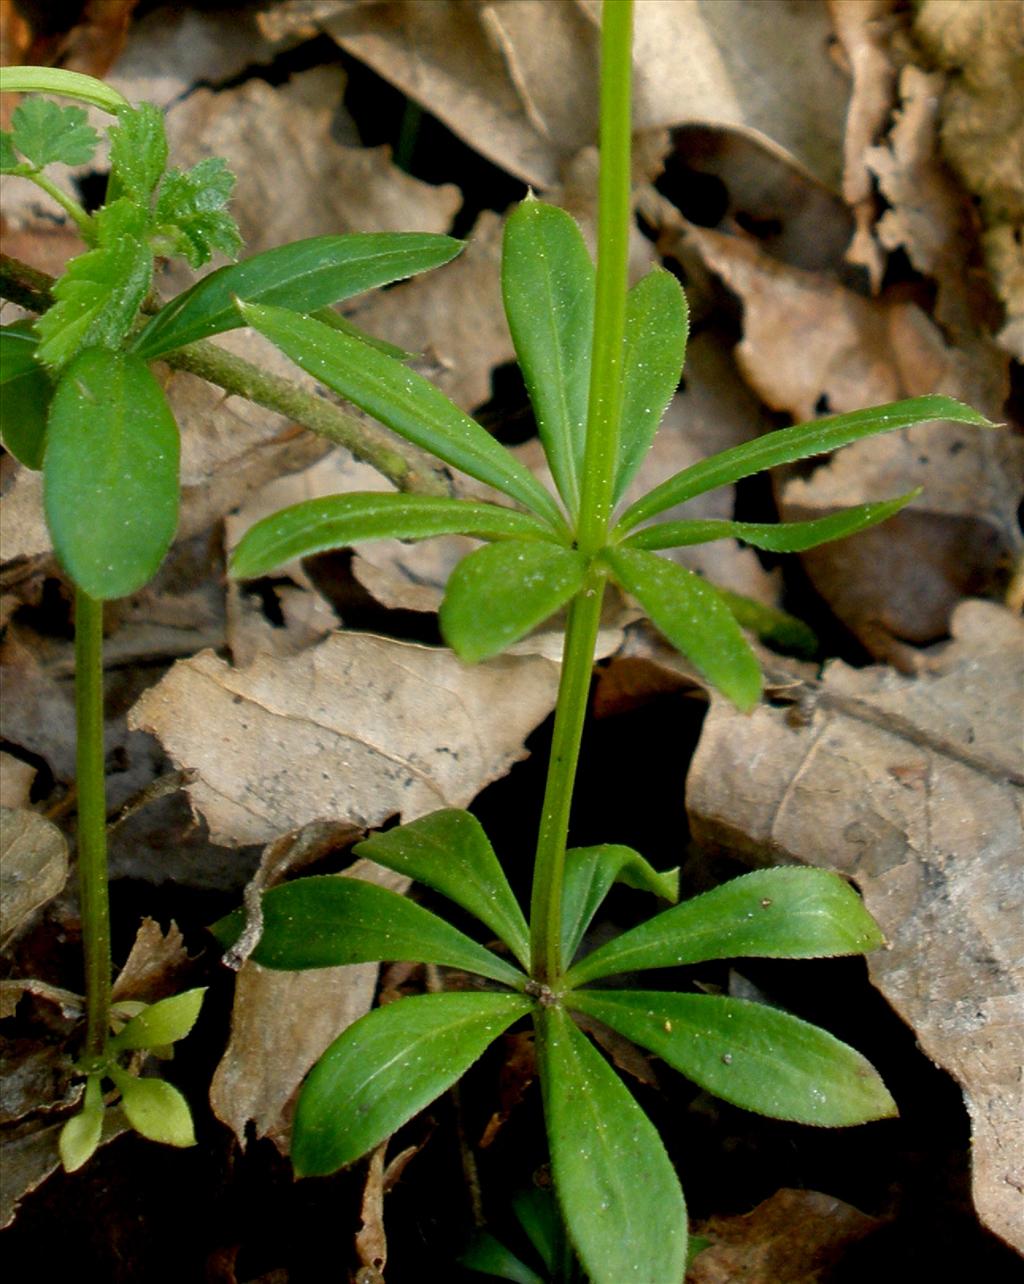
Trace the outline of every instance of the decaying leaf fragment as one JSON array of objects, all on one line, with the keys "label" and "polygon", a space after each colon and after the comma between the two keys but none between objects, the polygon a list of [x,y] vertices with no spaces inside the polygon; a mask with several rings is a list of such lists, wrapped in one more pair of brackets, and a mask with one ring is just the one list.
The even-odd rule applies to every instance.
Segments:
[{"label": "decaying leaf fragment", "polygon": [[995,604],[968,600],[953,615],[953,639],[935,654],[931,672],[910,680],[882,667],[856,670],[835,662],[820,683],[801,683],[806,713],[763,705],[747,719],[714,697],[688,781],[687,803],[695,839],[739,851],[755,864],[795,861],[837,870],[855,879],[889,946],[867,958],[872,980],[913,1029],[924,1051],[962,1085],[971,1119],[974,1201],[982,1222],[1019,1250],[1024,1249],[1024,1090],[1019,1071],[1024,1061],[1024,878],[1024,747],[1019,730],[1024,698],[1024,622]]},{"label": "decaying leaf fragment", "polygon": [[0,811],[0,867],[2,871],[2,898],[0,902],[0,945],[6,947],[28,924],[35,912],[61,891],[68,877],[68,854],[66,840],[57,826],[38,813],[27,809],[13,810],[3,807]]}]

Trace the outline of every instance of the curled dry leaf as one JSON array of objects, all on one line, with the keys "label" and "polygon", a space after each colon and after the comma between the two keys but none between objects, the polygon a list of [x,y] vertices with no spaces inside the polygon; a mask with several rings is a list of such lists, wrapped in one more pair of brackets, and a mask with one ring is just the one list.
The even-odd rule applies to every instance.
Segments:
[{"label": "curled dry leaf", "polygon": [[147,917],[142,920],[128,957],[111,988],[113,1001],[138,1000],[150,1003],[174,993],[178,987],[180,973],[188,963],[188,956],[181,931],[173,920],[165,933],[155,920]]},{"label": "curled dry leaf", "polygon": [[1024,1102],[1019,1069],[1024,1060],[1024,969],[1019,950],[1024,891],[1020,875],[1024,768],[1019,719],[1024,693],[1024,622],[994,604],[969,600],[953,616],[954,640],[938,651],[931,674],[910,680],[881,667],[854,671],[838,661],[827,670],[823,683],[803,683],[807,715],[798,727],[784,709],[763,706],[747,718],[714,699],[691,770],[686,799],[695,839],[743,853],[753,863],[792,861],[832,868],[855,879],[889,946],[867,958],[871,979],[911,1027],[924,1051],[962,1085],[971,1117],[974,1201],[982,1222],[1019,1250],[1024,1249]]},{"label": "curled dry leaf", "polygon": [[64,888],[69,868],[67,843],[62,833],[51,821],[31,810],[12,810],[2,807],[0,814],[0,948],[5,948],[27,927],[34,914],[57,895]]},{"label": "curled dry leaf", "polygon": [[820,1284],[831,1276],[849,1245],[874,1231],[885,1223],[832,1196],[809,1190],[781,1189],[747,1214],[712,1218],[693,1227],[696,1234],[711,1240],[709,1246],[698,1255],[686,1274],[686,1284],[728,1284],[741,1279],[748,1284]]}]

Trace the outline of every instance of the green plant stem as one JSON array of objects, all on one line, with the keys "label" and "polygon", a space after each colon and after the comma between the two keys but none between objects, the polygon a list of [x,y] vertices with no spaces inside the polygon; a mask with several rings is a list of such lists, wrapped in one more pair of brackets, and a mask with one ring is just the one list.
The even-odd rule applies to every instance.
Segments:
[{"label": "green plant stem", "polygon": [[95,243],[95,225],[93,220],[80,205],[64,192],[42,172],[27,168],[23,170],[19,168],[13,174],[30,180],[55,201],[75,223],[82,237],[89,246]]},{"label": "green plant stem", "polygon": [[531,976],[543,986],[556,985],[563,971],[561,955],[562,898],[567,834],[583,727],[587,711],[594,652],[600,621],[606,577],[604,571],[593,566],[582,591],[573,599],[568,614],[553,735],[535,858],[531,905]]},{"label": "green plant stem", "polygon": [[83,1061],[85,1068],[98,1067],[103,1063],[109,1031],[111,983],[110,929],[107,872],[105,772],[103,714],[102,603],[76,588],[75,614],[78,846],[78,862],[87,1003],[87,1030]]},{"label": "green plant stem", "polygon": [[[629,233],[632,0],[605,0],[602,12],[600,158],[597,280],[587,432],[577,544],[581,552],[593,557],[606,543],[613,497],[622,395],[622,363]],[[584,587],[570,605],[550,758],[536,854],[531,902],[531,968],[534,981],[555,988],[563,971],[561,932],[564,868],[569,819],[606,578],[600,567],[593,563]]]},{"label": "green plant stem", "polygon": [[[385,429],[353,417],[333,403],[281,377],[269,373],[214,344],[202,341],[163,356],[166,365],[200,376],[232,395],[238,395],[282,415],[349,450],[355,457],[372,466],[401,490],[418,494],[449,495],[451,491],[443,466],[397,439]],[[52,288],[54,279],[4,254],[0,259],[0,297],[33,311],[44,312],[53,304]]]}]

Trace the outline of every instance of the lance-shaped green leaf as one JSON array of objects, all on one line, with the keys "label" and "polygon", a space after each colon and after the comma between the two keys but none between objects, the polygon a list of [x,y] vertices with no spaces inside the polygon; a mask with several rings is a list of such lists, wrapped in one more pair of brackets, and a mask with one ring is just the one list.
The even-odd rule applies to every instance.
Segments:
[{"label": "lance-shaped green leaf", "polygon": [[942,420],[984,427],[995,426],[976,411],[951,398],[941,395],[930,395],[821,419],[768,433],[754,440],[726,450],[683,470],[659,485],[627,509],[617,526],[617,533],[627,532],[656,514],[705,492],[773,467],[833,450],[868,436],[906,428],[922,422]]},{"label": "lance-shaped green leaf", "polygon": [[569,1234],[592,1284],[664,1284],[682,1280],[685,1267],[687,1234],[685,1202],[673,1168],[655,1128],[612,1069],[561,1008],[551,1006],[536,1014],[538,1064],[541,1074],[546,1125],[556,1190]]},{"label": "lance-shaped green leaf", "polygon": [[731,612],[713,587],[690,570],[647,551],[621,547],[607,548],[602,555],[621,585],[636,598],[652,622],[666,637],[708,680],[742,710],[747,711],[756,705],[761,692],[761,676],[758,662]]},{"label": "lance-shaped green leaf", "polygon": [[680,382],[688,335],[688,308],[682,288],[670,273],[659,267],[642,279],[628,292],[623,360],[623,392],[618,461],[614,495],[615,502],[621,498],[648,451],[662,417]]},{"label": "lance-shaped green leaf", "polygon": [[54,394],[48,423],[44,473],[44,503],[47,522],[58,558],[79,587],[95,599],[110,599],[133,593],[153,576],[173,538],[177,524],[179,441],[177,427],[161,389],[145,363],[129,355],[97,348],[84,351],[66,370]]},{"label": "lance-shaped green leaf", "polygon": [[599,1020],[627,1038],[661,1057],[667,1064],[709,1092],[740,1107],[773,1117],[817,1126],[849,1126],[897,1114],[896,1106],[876,1070],[860,1053],[818,1027],[766,1005],[728,997],[675,993],[589,990],[574,992],[568,1001],[573,1008]]},{"label": "lance-shaped green leaf", "polygon": [[832,540],[840,539],[880,523],[896,513],[922,492],[920,487],[894,499],[855,506],[814,520],[772,523],[753,523],[722,520],[676,521],[657,524],[636,532],[623,543],[625,547],[653,550],[698,544],[725,538],[734,538],[757,548],[778,553],[800,552]]},{"label": "lance-shaped green leaf", "polygon": [[513,1197],[512,1207],[517,1219],[550,1275],[555,1275],[570,1249],[566,1240],[565,1229],[556,1200],[550,1190],[532,1186]]},{"label": "lance-shaped green leaf", "polygon": [[0,328],[0,432],[4,445],[19,462],[34,470],[41,468],[44,454],[46,424],[54,385],[35,359],[38,341],[28,320]]},{"label": "lance-shaped green leaf", "polygon": [[212,272],[163,307],[136,337],[133,349],[149,360],[171,350],[245,324],[235,306],[234,299],[280,306],[309,313],[369,290],[442,265],[459,253],[464,243],[446,236],[418,233],[325,235],[296,241]]},{"label": "lance-shaped green leaf", "polygon": [[786,612],[716,585],[716,591],[741,627],[753,633],[763,641],[782,650],[813,658],[820,646],[815,632],[802,621]]},{"label": "lance-shaped green leaf", "polygon": [[111,1040],[110,1047],[113,1052],[130,1049],[145,1049],[166,1047],[186,1037],[198,1017],[206,991],[204,987],[190,990],[164,999],[147,1006],[136,1016],[131,1019],[120,1033]]},{"label": "lance-shaped green leaf", "polygon": [[562,958],[572,960],[587,928],[614,882],[619,882],[636,889],[649,892],[672,903],[678,899],[679,869],[659,873],[637,852],[626,845],[608,845],[571,849],[566,852],[563,897]]},{"label": "lance-shaped green leaf", "polygon": [[505,311],[516,352],[537,420],[538,430],[555,483],[570,512],[578,511],[588,402],[596,272],[578,225],[565,211],[530,198],[522,202],[506,221],[502,261],[502,286]]},{"label": "lance-shaped green leaf", "polygon": [[463,661],[474,662],[494,656],[527,634],[564,605],[582,588],[587,569],[586,559],[576,551],[550,542],[525,543],[517,539],[480,548],[463,559],[449,578],[438,618],[446,641]]},{"label": "lance-shaped green leaf", "polygon": [[[252,957],[261,966],[278,970],[299,970],[378,961],[414,961],[460,968],[521,989],[527,979],[518,969],[480,945],[441,918],[402,895],[360,879],[327,875],[300,879],[271,890],[262,899],[263,931]],[[237,911],[214,926],[214,934],[227,946],[235,942],[244,925],[243,911]]]},{"label": "lance-shaped green leaf", "polygon": [[233,553],[230,570],[236,578],[245,579],[262,575],[291,559],[370,540],[388,538],[411,540],[449,534],[462,534],[487,539],[509,538],[551,540],[551,528],[531,515],[487,503],[437,497],[374,492],[354,492],[304,501],[264,518],[248,530]]},{"label": "lance-shaped green leaf", "polygon": [[454,1083],[511,1024],[533,1008],[532,1001],[520,995],[492,993],[440,993],[403,999],[375,1010],[348,1027],[326,1051],[307,1078],[299,1098],[292,1137],[291,1159],[299,1176],[325,1175],[354,1162],[389,1136]]},{"label": "lance-shaped green leaf", "polygon": [[79,1112],[66,1121],[61,1131],[58,1144],[62,1165],[65,1171],[70,1173],[78,1170],[92,1157],[100,1143],[104,1119],[104,1105],[101,1087],[101,1076],[97,1074],[87,1077],[82,1107]]},{"label": "lance-shaped green leaf", "polygon": [[41,66],[13,66],[0,68],[0,92],[51,93],[73,98],[97,106],[111,114],[117,114],[124,108],[129,107],[129,103],[119,92],[95,78],[81,73]]},{"label": "lance-shaped green leaf", "polygon": [[465,1269],[517,1284],[545,1284],[545,1279],[551,1279],[550,1275],[543,1277],[524,1263],[504,1245],[488,1232],[481,1231],[476,1234],[471,1244],[458,1260]]},{"label": "lance-shaped green leaf", "polygon": [[281,308],[237,302],[246,323],[264,335],[308,373],[406,439],[467,474],[494,487],[557,524],[562,524],[556,501],[534,476],[481,426],[454,405],[438,388],[394,359],[333,328]]},{"label": "lance-shaped green leaf", "polygon": [[438,811],[391,830],[376,834],[355,846],[355,853],[412,878],[444,895],[485,923],[510,949],[525,969],[530,965],[529,930],[520,907],[479,820],[466,810],[449,809]]},{"label": "lance-shaped green leaf", "polygon": [[178,1090],[166,1081],[155,1078],[138,1078],[110,1064],[106,1072],[121,1092],[124,1114],[133,1129],[149,1140],[177,1147],[189,1147],[196,1144],[191,1113],[186,1100]]},{"label": "lance-shaped green leaf", "polygon": [[862,953],[876,948],[883,943],[882,935],[857,894],[840,876],[823,870],[781,867],[749,873],[670,909],[623,934],[586,956],[568,973],[567,984],[574,987],[620,972],[675,966],[735,957],[802,958],[828,957]]}]

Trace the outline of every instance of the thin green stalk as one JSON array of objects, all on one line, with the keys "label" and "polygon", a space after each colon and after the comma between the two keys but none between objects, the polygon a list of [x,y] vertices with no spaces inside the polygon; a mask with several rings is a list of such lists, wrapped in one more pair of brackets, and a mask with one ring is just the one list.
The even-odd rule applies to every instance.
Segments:
[{"label": "thin green stalk", "polygon": [[102,1064],[109,1032],[111,980],[110,928],[107,871],[106,814],[103,714],[102,603],[76,588],[75,619],[78,834],[78,860],[87,1004],[87,1030],[83,1063]]},{"label": "thin green stalk", "polygon": [[[596,300],[587,432],[577,544],[583,553],[593,556],[605,545],[613,499],[622,395],[622,362],[627,276],[630,180],[632,0],[605,0],[602,15],[600,158]],[[553,739],[535,861],[531,908],[531,958],[533,979],[544,986],[556,986],[564,968],[561,953],[562,894],[568,826],[606,575],[596,564],[569,610]]]},{"label": "thin green stalk", "polygon": [[95,239],[95,225],[93,220],[80,205],[64,192],[45,175],[40,171],[28,169],[16,169],[13,174],[28,179],[39,187],[57,203],[73,221],[87,244],[92,245]]}]

